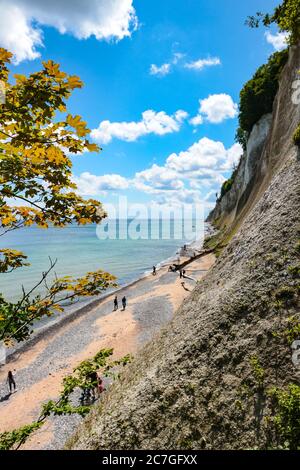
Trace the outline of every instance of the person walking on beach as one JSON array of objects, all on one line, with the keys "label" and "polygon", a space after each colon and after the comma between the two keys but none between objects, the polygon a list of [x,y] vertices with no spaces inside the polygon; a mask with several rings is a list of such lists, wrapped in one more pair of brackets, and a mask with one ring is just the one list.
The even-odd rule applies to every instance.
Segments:
[{"label": "person walking on beach", "polygon": [[10,393],[12,393],[12,390],[13,388],[15,392],[16,390],[16,385],[13,375],[11,371],[9,371],[8,374],[7,378],[7,382],[9,386]]},{"label": "person walking on beach", "polygon": [[127,302],[126,299],[125,295],[122,299],[122,302],[123,310],[127,309],[126,308],[126,304]]},{"label": "person walking on beach", "polygon": [[153,270],[152,273],[154,277],[156,274],[156,266],[153,266]]},{"label": "person walking on beach", "polygon": [[115,312],[118,308],[118,300],[117,296],[115,296],[114,301],[114,310]]}]

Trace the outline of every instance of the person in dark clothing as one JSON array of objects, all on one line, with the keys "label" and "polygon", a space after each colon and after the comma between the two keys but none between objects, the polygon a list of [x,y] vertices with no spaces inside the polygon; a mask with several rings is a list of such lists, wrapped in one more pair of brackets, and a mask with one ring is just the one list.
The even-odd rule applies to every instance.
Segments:
[{"label": "person in dark clothing", "polygon": [[155,275],[156,275],[156,266],[153,266],[153,269],[152,274]]},{"label": "person in dark clothing", "polygon": [[103,393],[105,390],[103,382],[104,381],[100,378],[102,377],[98,377],[98,397],[100,397],[101,393]]},{"label": "person in dark clothing", "polygon": [[115,312],[118,308],[118,301],[117,296],[115,296],[114,301],[114,310]]},{"label": "person in dark clothing", "polygon": [[12,389],[16,390],[16,385],[13,375],[11,371],[8,372],[7,380],[9,387],[10,393],[12,393]]},{"label": "person in dark clothing", "polygon": [[123,310],[127,309],[126,308],[126,304],[127,302],[126,299],[125,295],[122,299],[122,302]]},{"label": "person in dark clothing", "polygon": [[180,278],[184,277],[183,276],[183,272],[184,271],[180,270]]},{"label": "person in dark clothing", "polygon": [[95,399],[95,391],[97,391],[98,381],[98,376],[96,371],[89,373],[88,377],[90,381],[93,386],[90,390],[92,398]]}]

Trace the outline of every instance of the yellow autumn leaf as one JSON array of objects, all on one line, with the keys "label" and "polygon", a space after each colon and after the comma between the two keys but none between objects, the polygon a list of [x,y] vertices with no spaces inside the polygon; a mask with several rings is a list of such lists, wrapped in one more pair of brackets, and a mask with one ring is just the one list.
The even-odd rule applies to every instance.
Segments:
[{"label": "yellow autumn leaf", "polygon": [[47,229],[48,228],[48,224],[45,222],[37,222],[38,227],[43,229]]},{"label": "yellow autumn leaf", "polygon": [[68,80],[68,84],[71,89],[77,88],[81,88],[83,86],[83,82],[78,78],[80,77],[74,76],[70,76]]},{"label": "yellow autumn leaf", "polygon": [[4,226],[9,224],[14,221],[15,221],[15,217],[11,216],[5,216],[7,217],[3,217],[1,220],[2,225]]},{"label": "yellow autumn leaf", "polygon": [[54,146],[47,148],[47,157],[50,162],[53,162],[57,164],[65,162],[64,161],[64,156],[61,150],[56,147],[52,147]]},{"label": "yellow autumn leaf", "polygon": [[92,143],[88,143],[87,142],[86,147],[90,152],[96,152],[100,150],[97,144]]},{"label": "yellow autumn leaf", "polygon": [[64,310],[61,306],[57,304],[53,304],[52,307],[53,309],[59,312],[63,312]]},{"label": "yellow autumn leaf", "polygon": [[31,306],[27,308],[29,309],[28,310],[33,312],[37,311],[37,308],[35,306]]},{"label": "yellow autumn leaf", "polygon": [[67,124],[74,128],[76,131],[78,136],[81,137],[82,137],[89,133],[89,129],[86,128],[86,122],[82,121],[80,116],[76,116],[68,115],[66,120]]},{"label": "yellow autumn leaf", "polygon": [[27,81],[27,79],[25,75],[19,74],[15,74],[14,76],[15,78],[17,83],[23,83]]},{"label": "yellow autumn leaf", "polygon": [[34,223],[33,220],[29,219],[27,219],[24,223],[25,226],[30,226]]},{"label": "yellow autumn leaf", "polygon": [[49,75],[53,75],[55,76],[58,72],[59,74],[59,65],[55,63],[51,60],[50,60],[46,62],[43,62],[43,64],[45,68]]},{"label": "yellow autumn leaf", "polygon": [[13,55],[13,54],[9,52],[5,49],[4,48],[0,48],[0,61],[9,62]]}]

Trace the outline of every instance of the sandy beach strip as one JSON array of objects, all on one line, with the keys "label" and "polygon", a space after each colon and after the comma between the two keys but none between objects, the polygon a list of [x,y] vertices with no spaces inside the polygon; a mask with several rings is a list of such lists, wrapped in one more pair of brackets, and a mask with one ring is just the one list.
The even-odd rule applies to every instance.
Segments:
[{"label": "sandy beach strip", "polygon": [[[0,367],[0,432],[9,431],[31,422],[37,418],[41,405],[50,399],[55,399],[59,393],[63,377],[69,374],[78,363],[94,355],[102,348],[114,348],[114,358],[119,358],[129,353],[134,355],[146,342],[150,341],[173,316],[175,311],[194,288],[197,280],[202,278],[215,260],[211,254],[194,261],[186,267],[186,274],[190,279],[180,279],[179,273],[168,272],[167,266],[162,267],[155,277],[151,274],[128,286],[120,289],[117,293],[120,306],[123,295],[127,297],[127,307],[125,311],[119,310],[113,311],[114,292],[102,300],[92,304],[78,315],[69,315],[68,320],[44,330],[32,343],[16,352],[5,366]],[[31,438],[24,447],[28,449],[59,449],[80,419],[76,416],[51,418],[44,427]],[[17,385],[17,392],[9,396],[6,381],[8,370],[13,370]]]}]

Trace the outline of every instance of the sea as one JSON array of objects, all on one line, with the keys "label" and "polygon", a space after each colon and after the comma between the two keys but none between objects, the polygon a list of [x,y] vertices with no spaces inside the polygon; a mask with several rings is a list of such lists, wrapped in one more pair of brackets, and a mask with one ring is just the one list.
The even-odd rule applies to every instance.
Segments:
[{"label": "sea", "polygon": [[[184,244],[189,244],[201,240],[204,228],[203,224],[193,228],[195,232],[192,240],[190,232],[188,238],[184,234],[184,226],[180,235],[175,228],[176,221],[171,220],[169,233],[165,229],[161,220],[143,221],[143,228],[147,227],[146,232],[136,233],[133,238],[130,230],[131,220],[117,220],[115,225],[117,229],[115,235],[108,234],[106,239],[102,229],[99,237],[99,227],[93,224],[82,226],[69,225],[63,228],[50,227],[46,230],[35,227],[28,227],[9,232],[4,236],[0,237],[0,248],[9,248],[22,251],[27,255],[30,266],[19,268],[10,273],[0,274],[0,291],[7,300],[15,302],[22,297],[22,288],[27,292],[38,283],[42,275],[50,266],[50,259],[56,262],[55,268],[49,275],[48,284],[56,276],[68,276],[79,277],[90,271],[101,269],[116,276],[119,286],[128,285],[151,271],[154,264],[158,267],[167,263],[177,255]],[[33,293],[42,293],[45,288],[42,284]],[[132,236],[126,236],[129,232]]]}]

